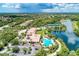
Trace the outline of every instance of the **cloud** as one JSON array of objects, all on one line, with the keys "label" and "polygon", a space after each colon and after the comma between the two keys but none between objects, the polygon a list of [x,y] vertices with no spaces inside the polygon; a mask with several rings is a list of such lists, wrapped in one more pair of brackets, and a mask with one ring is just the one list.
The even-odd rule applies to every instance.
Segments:
[{"label": "cloud", "polygon": [[[28,12],[28,13],[31,13],[31,12],[34,13],[34,12],[48,12],[51,13],[54,12],[54,13],[57,13],[58,12],[58,13],[62,13],[62,12],[79,12],[79,3],[7,3],[8,4],[4,3],[2,4],[0,3],[0,11],[3,11],[4,12],[6,10],[7,12],[14,12],[14,11],[16,12],[19,11],[20,14],[21,12],[26,12],[27,13]],[[4,11],[3,10],[4,10]]]},{"label": "cloud", "polygon": [[61,12],[59,13],[66,12],[79,12],[79,4],[70,3],[67,3],[63,4],[56,4],[58,5],[53,8],[47,9],[42,9],[42,12]]},{"label": "cloud", "polygon": [[0,7],[5,8],[20,8],[20,4],[14,4],[9,3],[5,4],[1,4],[3,5]]}]

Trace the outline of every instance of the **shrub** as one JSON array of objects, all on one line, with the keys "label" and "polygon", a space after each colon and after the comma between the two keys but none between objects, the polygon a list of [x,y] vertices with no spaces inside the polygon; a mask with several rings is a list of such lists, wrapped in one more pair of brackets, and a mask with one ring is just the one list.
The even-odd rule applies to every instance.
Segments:
[{"label": "shrub", "polygon": [[46,56],[47,54],[45,50],[43,49],[39,50],[36,54],[36,56]]},{"label": "shrub", "polygon": [[76,53],[79,57],[79,47],[76,51]]},{"label": "shrub", "polygon": [[15,53],[18,53],[20,51],[19,47],[15,47],[13,49],[12,47],[12,51]]},{"label": "shrub", "polygon": [[76,56],[76,52],[73,50],[70,51],[68,56]]},{"label": "shrub", "polygon": [[27,48],[23,48],[24,54],[26,54],[28,50]]},{"label": "shrub", "polygon": [[31,51],[29,51],[28,54],[31,54]]},{"label": "shrub", "polygon": [[29,47],[29,51],[32,51],[32,49],[33,48]]},{"label": "shrub", "polygon": [[4,49],[4,45],[3,42],[0,42],[0,51]]},{"label": "shrub", "polygon": [[16,39],[18,38],[14,39],[11,41],[12,45],[18,45],[19,43],[18,39]]},{"label": "shrub", "polygon": [[10,55],[6,53],[2,53],[1,55],[0,53],[0,56],[8,56]]}]

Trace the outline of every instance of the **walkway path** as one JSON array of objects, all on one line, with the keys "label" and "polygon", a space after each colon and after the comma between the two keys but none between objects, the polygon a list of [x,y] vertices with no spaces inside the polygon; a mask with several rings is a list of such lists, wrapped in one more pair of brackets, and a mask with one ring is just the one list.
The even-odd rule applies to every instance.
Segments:
[{"label": "walkway path", "polygon": [[9,27],[9,25],[5,25],[1,27],[0,26],[0,30],[4,30],[2,29],[5,28]]},{"label": "walkway path", "polygon": [[20,26],[26,26],[32,22],[34,20],[28,20],[20,24]]},{"label": "walkway path", "polygon": [[4,47],[4,50],[0,51],[0,53],[4,53],[8,50],[7,47]]}]

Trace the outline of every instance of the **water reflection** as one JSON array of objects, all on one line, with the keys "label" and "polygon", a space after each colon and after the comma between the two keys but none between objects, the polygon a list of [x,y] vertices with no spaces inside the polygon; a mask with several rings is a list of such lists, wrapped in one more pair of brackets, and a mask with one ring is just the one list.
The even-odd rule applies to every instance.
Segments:
[{"label": "water reflection", "polygon": [[62,23],[63,24],[64,24],[67,28],[66,32],[53,32],[51,33],[57,36],[57,37],[62,39],[66,44],[67,46],[70,50],[74,50],[78,48],[79,48],[79,37],[76,36],[73,31],[72,22],[71,20],[67,20]]}]

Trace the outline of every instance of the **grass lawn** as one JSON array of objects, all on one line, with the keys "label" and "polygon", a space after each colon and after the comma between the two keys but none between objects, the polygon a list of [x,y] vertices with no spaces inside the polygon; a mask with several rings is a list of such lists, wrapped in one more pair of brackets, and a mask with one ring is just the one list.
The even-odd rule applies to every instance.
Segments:
[{"label": "grass lawn", "polygon": [[77,23],[79,22],[75,21],[73,22],[73,26],[75,29],[79,29]]},{"label": "grass lawn", "polygon": [[48,33],[47,29],[40,29],[42,30],[38,30],[37,33],[38,34],[42,35],[43,36]]}]

